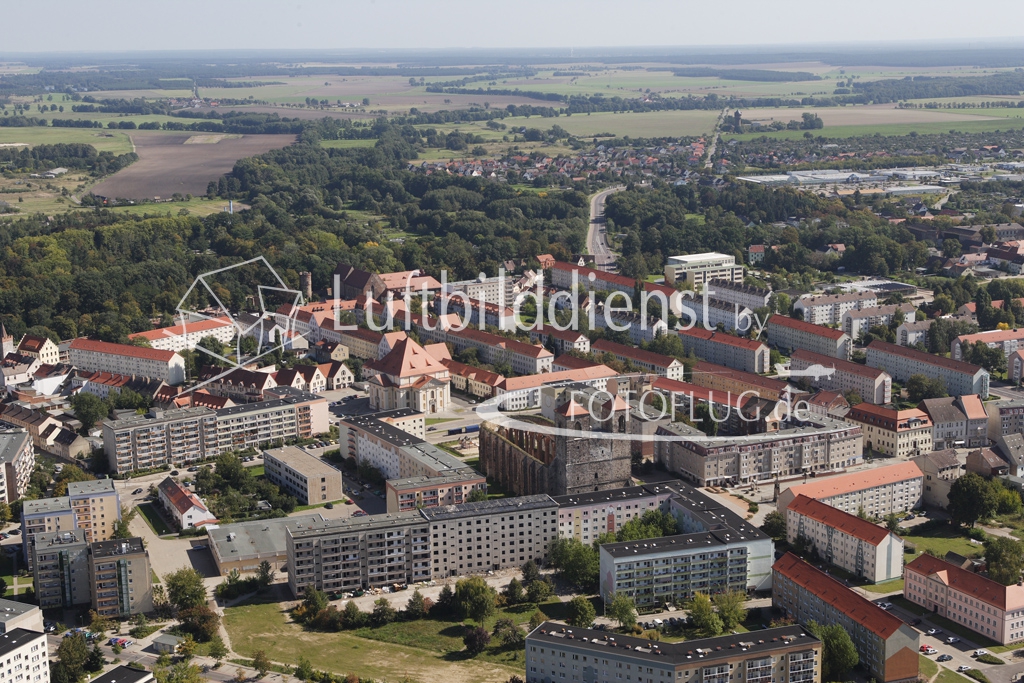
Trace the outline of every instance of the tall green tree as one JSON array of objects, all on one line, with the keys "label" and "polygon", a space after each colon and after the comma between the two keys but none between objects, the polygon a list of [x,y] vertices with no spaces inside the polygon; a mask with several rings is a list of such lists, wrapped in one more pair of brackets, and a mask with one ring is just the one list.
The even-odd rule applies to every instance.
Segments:
[{"label": "tall green tree", "polygon": [[746,619],[747,610],[743,606],[746,600],[746,594],[742,591],[730,591],[717,594],[713,597],[713,603],[718,611],[718,615],[721,620],[724,630],[732,630]]},{"label": "tall green tree", "polygon": [[696,629],[705,637],[711,637],[719,635],[724,631],[723,621],[715,611],[713,603],[709,595],[705,593],[697,592],[687,605],[691,622]]},{"label": "tall green tree", "polygon": [[206,605],[207,599],[207,592],[202,575],[193,568],[183,568],[164,577],[164,584],[166,588],[168,600],[175,608],[182,610]]},{"label": "tall green tree", "polygon": [[609,601],[606,610],[606,615],[610,618],[618,622],[621,629],[626,630],[630,630],[635,626],[637,619],[635,605],[632,599],[624,593],[614,593]]},{"label": "tall green tree", "polygon": [[589,628],[596,617],[596,611],[589,599],[582,595],[578,595],[571,599],[567,606],[567,623],[578,628]]},{"label": "tall green tree", "polygon": [[779,540],[786,537],[786,521],[785,516],[781,511],[773,510],[766,515],[764,521],[761,526],[761,530],[774,539]]},{"label": "tall green tree", "polygon": [[496,594],[494,589],[486,583],[482,576],[473,576],[457,581],[454,596],[454,603],[463,617],[479,622],[494,613]]},{"label": "tall green tree", "polygon": [[822,643],[822,681],[841,681],[846,680],[846,674],[858,664],[859,656],[850,636],[840,624],[828,625],[820,625],[812,621],[806,626]]},{"label": "tall green tree", "polygon": [[955,523],[962,525],[973,526],[980,519],[989,517],[996,511],[998,504],[998,499],[989,482],[976,473],[970,472],[960,477],[951,485],[948,500],[947,510]]},{"label": "tall green tree", "polygon": [[1007,586],[1015,584],[1021,580],[1022,571],[1024,571],[1024,543],[1011,538],[996,536],[989,536],[985,542],[985,559],[988,570],[989,578]]}]

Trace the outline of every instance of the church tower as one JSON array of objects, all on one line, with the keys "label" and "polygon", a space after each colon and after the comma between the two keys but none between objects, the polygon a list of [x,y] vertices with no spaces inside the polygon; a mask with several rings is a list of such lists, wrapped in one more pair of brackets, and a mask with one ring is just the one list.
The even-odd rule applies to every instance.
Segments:
[{"label": "church tower", "polygon": [[16,347],[13,336],[8,333],[2,321],[0,321],[0,337],[2,337],[2,350],[4,359],[9,354],[16,352]]}]

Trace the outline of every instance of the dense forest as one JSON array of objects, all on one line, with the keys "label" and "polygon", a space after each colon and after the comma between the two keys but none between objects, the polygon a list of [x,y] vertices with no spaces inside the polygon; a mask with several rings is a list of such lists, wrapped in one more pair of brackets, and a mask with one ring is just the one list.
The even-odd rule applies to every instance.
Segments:
[{"label": "dense forest", "polygon": [[138,156],[133,152],[120,155],[115,155],[110,151],[99,152],[92,145],[81,143],[59,143],[37,145],[33,147],[0,147],[0,169],[18,172],[33,172],[60,167],[76,170],[85,170],[98,175],[113,173],[138,160]]}]

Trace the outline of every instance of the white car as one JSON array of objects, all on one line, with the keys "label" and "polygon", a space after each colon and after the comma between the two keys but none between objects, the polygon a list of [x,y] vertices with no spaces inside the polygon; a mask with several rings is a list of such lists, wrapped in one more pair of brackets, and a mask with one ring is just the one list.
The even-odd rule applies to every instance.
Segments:
[{"label": "white car", "polygon": [[892,603],[882,601],[877,603],[877,606],[884,610],[888,610],[892,607]]},{"label": "white car", "polygon": [[973,656],[977,657],[980,656],[984,655],[988,655],[991,653],[985,649],[978,649],[974,651]]},{"label": "white car", "polygon": [[957,668],[957,672],[965,672],[971,670],[971,666],[962,665]]},{"label": "white car", "polygon": [[960,642],[960,639],[956,637],[949,637],[945,639],[945,643],[952,644]]},{"label": "white car", "polygon": [[935,628],[931,628],[926,631],[926,635],[933,636],[941,633],[941,630]]}]

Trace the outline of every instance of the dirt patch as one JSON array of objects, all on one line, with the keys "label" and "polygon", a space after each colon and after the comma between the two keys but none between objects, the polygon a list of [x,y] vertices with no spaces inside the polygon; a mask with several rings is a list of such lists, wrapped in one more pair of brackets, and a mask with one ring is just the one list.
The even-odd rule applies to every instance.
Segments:
[{"label": "dirt patch", "polygon": [[188,134],[171,134],[154,131],[143,131],[131,135],[140,160],[96,185],[92,191],[99,196],[118,198],[144,199],[167,198],[175,193],[199,195],[205,194],[208,182],[231,170],[236,160],[287,146],[296,140],[293,135],[251,135],[222,139],[216,144],[185,144],[192,136]]},{"label": "dirt patch", "polygon": [[975,121],[995,118],[975,114],[923,109],[899,109],[888,103],[887,105],[867,105],[831,108],[801,108],[755,109],[742,110],[743,118],[753,121],[764,121],[776,120],[780,121],[799,120],[803,112],[815,113],[822,119],[826,127],[842,126],[876,125]]},{"label": "dirt patch", "polygon": [[185,140],[183,144],[216,144],[225,139],[231,139],[241,137],[240,135],[222,134],[212,134],[208,135],[194,135]]}]

